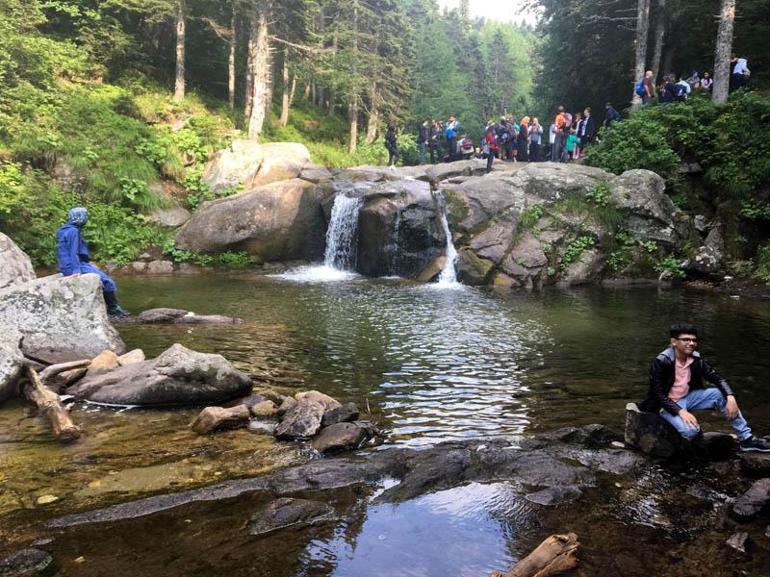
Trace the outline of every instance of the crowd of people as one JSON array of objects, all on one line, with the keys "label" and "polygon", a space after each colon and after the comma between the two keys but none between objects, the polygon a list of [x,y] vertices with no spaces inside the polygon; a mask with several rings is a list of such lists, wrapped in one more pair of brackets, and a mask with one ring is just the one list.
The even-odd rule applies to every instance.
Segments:
[{"label": "crowd of people", "polygon": [[[635,92],[641,99],[643,104],[653,103],[657,97],[659,103],[686,102],[691,94],[700,91],[711,93],[713,86],[713,78],[709,72],[705,72],[701,75],[697,69],[693,69],[687,77],[683,75],[665,74],[660,82],[656,83],[653,71],[647,70],[644,77],[638,81],[635,87]],[[731,72],[729,88],[731,92],[747,86],[751,74],[746,58],[735,58],[731,64]]]}]

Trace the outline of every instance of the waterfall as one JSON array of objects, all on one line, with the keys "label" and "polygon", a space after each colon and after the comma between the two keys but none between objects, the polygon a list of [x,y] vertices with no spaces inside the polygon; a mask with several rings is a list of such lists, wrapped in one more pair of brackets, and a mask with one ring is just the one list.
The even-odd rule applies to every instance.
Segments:
[{"label": "waterfall", "polygon": [[446,261],[442,270],[438,278],[437,287],[446,288],[460,288],[463,286],[456,280],[456,270],[455,265],[457,258],[457,252],[453,244],[451,231],[450,231],[446,214],[445,203],[443,198],[440,194],[436,196],[438,205],[441,211],[440,216],[441,222],[446,238]]},{"label": "waterfall", "polygon": [[358,219],[359,211],[363,203],[363,198],[351,198],[341,194],[335,197],[330,220],[326,235],[326,246],[324,258],[324,265],[329,268],[344,271],[354,270],[356,264]]}]

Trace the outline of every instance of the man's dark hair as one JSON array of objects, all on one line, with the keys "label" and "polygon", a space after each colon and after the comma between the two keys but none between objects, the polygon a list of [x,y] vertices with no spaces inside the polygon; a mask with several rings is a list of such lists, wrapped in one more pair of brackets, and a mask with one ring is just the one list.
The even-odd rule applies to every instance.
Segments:
[{"label": "man's dark hair", "polygon": [[688,334],[692,335],[697,336],[697,329],[694,325],[685,323],[671,325],[669,333],[671,338],[679,338],[683,334]]}]

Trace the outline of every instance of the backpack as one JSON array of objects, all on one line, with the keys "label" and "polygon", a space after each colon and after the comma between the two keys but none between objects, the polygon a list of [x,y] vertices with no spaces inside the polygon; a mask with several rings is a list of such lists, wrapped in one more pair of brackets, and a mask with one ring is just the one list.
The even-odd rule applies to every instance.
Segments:
[{"label": "backpack", "polygon": [[675,84],[674,87],[674,93],[675,97],[680,98],[686,95],[686,87],[681,84]]},{"label": "backpack", "polygon": [[636,84],[635,89],[636,96],[637,95],[641,97],[645,94],[644,82],[645,81],[641,80]]}]

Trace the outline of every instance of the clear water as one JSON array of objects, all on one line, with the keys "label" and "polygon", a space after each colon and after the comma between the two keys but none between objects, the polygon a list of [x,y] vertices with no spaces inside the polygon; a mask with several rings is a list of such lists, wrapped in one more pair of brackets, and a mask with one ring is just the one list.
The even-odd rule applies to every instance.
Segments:
[{"label": "clear water", "polygon": [[[738,392],[739,403],[758,435],[770,434],[770,391],[763,381],[770,368],[770,305],[696,292],[598,289],[502,294],[472,288],[444,291],[395,279],[373,280],[350,276],[334,282],[294,282],[281,277],[212,276],[120,279],[121,300],[132,311],[164,306],[243,317],[244,325],[220,327],[128,326],[120,329],[127,344],[155,356],[176,341],[197,350],[221,353],[263,385],[289,392],[314,388],[358,405],[387,432],[389,443],[417,448],[448,439],[510,437],[596,422],[621,432],[625,402],[644,396],[649,360],[666,345],[666,326],[688,319],[701,327],[702,352],[727,376]],[[507,485],[472,486],[429,495],[401,505],[360,504],[360,495],[336,495],[346,519],[340,523],[256,541],[241,530],[262,497],[253,496],[226,503],[198,505],[141,520],[62,531],[53,535],[41,528],[44,519],[159,492],[166,492],[259,473],[305,460],[296,446],[242,430],[198,438],[187,427],[197,411],[122,411],[76,404],[72,417],[88,431],[83,440],[69,447],[57,447],[44,425],[20,404],[8,403],[0,409],[0,548],[2,554],[42,537],[56,539],[49,547],[65,575],[239,575],[430,576],[486,574],[493,568],[503,569],[552,531],[576,529],[595,560],[589,575],[640,575],[663,570],[670,547],[658,531],[667,513],[657,494],[665,474],[655,471],[620,504],[592,494],[550,516],[520,500]],[[713,575],[731,575],[732,565],[724,559],[722,532],[697,537]],[[708,429],[726,429],[720,418],[704,417]],[[47,506],[35,503],[40,496],[55,495],[59,500]],[[700,574],[684,560],[680,575]],[[750,569],[769,557],[759,551]]]}]

